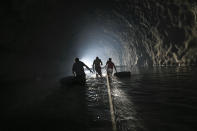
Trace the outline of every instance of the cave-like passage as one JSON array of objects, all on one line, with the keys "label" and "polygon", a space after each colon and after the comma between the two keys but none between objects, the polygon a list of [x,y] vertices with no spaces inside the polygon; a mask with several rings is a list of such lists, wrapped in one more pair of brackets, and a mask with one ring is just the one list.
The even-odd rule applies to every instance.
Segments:
[{"label": "cave-like passage", "polygon": [[[123,68],[118,68],[123,66],[127,67],[127,60],[128,55],[127,48],[122,42],[119,37],[118,37],[113,34],[106,33],[104,29],[102,28],[97,30],[96,29],[90,30],[85,30],[80,33],[75,44],[77,45],[76,47],[77,53],[76,57],[79,57],[79,59],[91,68],[92,68],[93,63],[94,59],[98,56],[101,60],[103,64],[102,67],[104,75],[106,73],[105,68],[104,68],[109,58],[112,58],[112,60],[118,69],[118,71],[122,70]],[[126,68],[124,68],[124,70],[126,70],[130,67]],[[86,71],[86,73],[89,73],[89,71]],[[132,59],[134,58],[130,58],[128,59]]]},{"label": "cave-like passage", "polygon": [[[85,70],[87,79],[87,89],[86,94],[88,103],[87,103],[89,115],[88,116],[90,125],[89,128],[94,130],[99,128],[100,123],[102,123],[102,129],[106,129],[110,130],[117,131],[116,124],[117,122],[121,121],[127,117],[134,118],[133,113],[133,109],[129,112],[128,105],[132,103],[127,97],[125,93],[119,87],[120,81],[114,79],[111,84],[105,77],[107,76],[106,71],[104,67],[108,58],[112,58],[112,60],[115,64],[117,66],[118,72],[123,71],[128,71],[128,67],[125,64],[125,48],[122,44],[121,41],[112,35],[106,34],[105,33],[101,34],[99,31],[95,33],[88,33],[87,35],[83,35],[83,40],[80,40],[81,46],[79,43],[79,52],[81,61],[88,65],[90,67],[92,67],[93,60],[98,56],[102,60],[103,64],[102,68],[103,78],[95,78],[95,74],[90,73],[88,70]],[[123,111],[118,108],[116,108],[114,113],[113,107],[118,107],[119,106],[127,110]],[[130,124],[133,128],[135,125],[134,125],[126,120]],[[94,126],[91,126],[91,122],[95,123]],[[124,106],[125,103],[127,106]]]},{"label": "cave-like passage", "polygon": [[[93,121],[99,125],[99,123],[105,123],[102,129],[107,129],[117,131],[116,125],[117,121],[122,120],[126,117],[134,118],[133,114],[133,108],[131,112],[126,107],[132,103],[127,97],[125,93],[119,87],[119,80],[114,80],[110,84],[107,78],[106,80],[105,77],[108,78],[106,72],[105,65],[108,58],[112,58],[112,60],[115,64],[117,68],[118,72],[127,71],[131,68],[126,66],[128,57],[129,55],[126,53],[133,53],[128,51],[128,49],[122,42],[119,37],[115,36],[112,34],[104,32],[102,30],[92,31],[84,31],[80,37],[82,38],[78,40],[78,52],[80,60],[91,68],[94,60],[97,56],[101,59],[103,63],[102,68],[103,78],[95,78],[95,74],[90,73],[88,70],[85,70],[87,79],[87,99],[88,103],[87,106],[89,107],[88,112],[91,112],[89,117],[90,121]],[[125,111],[121,110],[118,108],[115,109],[115,113],[113,107],[117,107],[120,106],[127,110]],[[128,123],[133,127],[136,126],[131,123]],[[99,127],[90,127],[88,128],[101,128]],[[127,117],[125,114],[123,114],[127,112]],[[99,107],[99,110],[95,109]],[[131,57],[128,59],[132,59]],[[123,105],[126,104],[127,106]]]}]

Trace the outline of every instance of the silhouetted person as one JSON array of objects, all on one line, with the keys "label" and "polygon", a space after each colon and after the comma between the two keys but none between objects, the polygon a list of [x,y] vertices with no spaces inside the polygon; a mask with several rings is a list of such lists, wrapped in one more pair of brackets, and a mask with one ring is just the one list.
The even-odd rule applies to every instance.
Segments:
[{"label": "silhouetted person", "polygon": [[93,73],[89,67],[85,64],[83,62],[79,61],[79,58],[75,58],[75,63],[73,64],[72,71],[74,75],[76,78],[76,80],[82,84],[85,84],[86,78],[86,76],[84,70],[84,66],[91,72]]},{"label": "silhouetted person", "polygon": [[107,74],[108,76],[112,76],[113,71],[113,67],[117,73],[117,71],[116,66],[113,64],[115,63],[113,63],[111,58],[108,58],[110,59],[106,62]]},{"label": "silhouetted person", "polygon": [[96,57],[96,58],[93,63],[93,71],[96,71],[96,76],[97,78],[99,73],[100,77],[102,77],[101,65],[103,65],[102,61],[100,61],[102,60],[98,58],[100,57]]}]

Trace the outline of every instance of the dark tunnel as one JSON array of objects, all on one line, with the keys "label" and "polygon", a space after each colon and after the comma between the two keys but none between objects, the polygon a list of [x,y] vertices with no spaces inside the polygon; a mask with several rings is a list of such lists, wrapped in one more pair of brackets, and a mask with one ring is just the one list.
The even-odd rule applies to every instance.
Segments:
[{"label": "dark tunnel", "polygon": [[[166,1],[166,2],[150,0],[136,1],[125,1],[95,2],[83,2],[63,3],[54,1],[46,2],[27,1],[21,2],[14,2],[8,3],[3,9],[2,31],[4,32],[4,37],[1,39],[2,67],[1,75],[5,75],[11,72],[14,74],[26,74],[38,72],[46,73],[50,71],[61,72],[69,72],[74,56],[82,57],[88,48],[93,51],[94,45],[100,47],[100,51],[110,57],[115,54],[114,58],[119,65],[124,65],[131,66],[135,65],[144,66],[155,66],[153,65],[165,66],[172,65],[179,66],[196,65],[196,2]],[[87,51],[87,55],[97,56],[97,53],[89,55]]]},{"label": "dark tunnel", "polygon": [[[111,57],[116,66],[126,66],[128,71],[132,72],[134,67],[152,69],[155,67],[165,67],[186,68],[195,67],[197,63],[197,2],[194,0],[126,0],[92,1],[75,1],[51,0],[47,1],[31,0],[12,0],[4,3],[1,9],[1,40],[0,44],[1,64],[0,79],[3,107],[4,112],[0,113],[6,124],[12,119],[12,125],[19,118],[25,120],[28,113],[31,114],[27,119],[32,116],[30,107],[37,112],[45,112],[36,109],[39,107],[46,108],[40,104],[47,99],[50,104],[49,96],[55,99],[61,99],[60,96],[56,97],[52,92],[58,92],[59,83],[58,82],[60,78],[72,75],[72,66],[75,58],[77,57],[91,68],[93,61],[98,55],[105,64]],[[41,120],[46,118],[43,115]],[[79,104],[76,108],[81,108]],[[70,107],[68,112],[73,109]],[[60,129],[65,128],[61,125]],[[30,130],[28,127],[24,130]],[[145,76],[141,78],[149,78]],[[19,125],[25,121],[23,121]]]}]

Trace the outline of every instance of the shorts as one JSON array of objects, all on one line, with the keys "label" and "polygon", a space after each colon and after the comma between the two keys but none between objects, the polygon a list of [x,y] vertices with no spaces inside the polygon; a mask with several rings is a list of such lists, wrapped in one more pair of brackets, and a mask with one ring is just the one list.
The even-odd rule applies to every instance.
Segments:
[{"label": "shorts", "polygon": [[109,68],[107,70],[107,74],[110,75],[112,75],[113,71],[113,69]]}]

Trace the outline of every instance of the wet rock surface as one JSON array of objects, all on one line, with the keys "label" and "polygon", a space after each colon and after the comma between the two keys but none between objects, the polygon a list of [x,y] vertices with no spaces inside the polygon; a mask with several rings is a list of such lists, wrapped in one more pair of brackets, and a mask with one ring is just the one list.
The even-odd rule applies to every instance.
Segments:
[{"label": "wet rock surface", "polygon": [[196,18],[197,10],[196,12],[197,5],[195,1],[180,1],[172,0],[174,1],[150,0],[135,1],[129,0],[122,1],[117,1],[112,4],[112,11],[103,11],[101,10],[97,12],[98,16],[98,21],[101,26],[105,31],[106,35],[110,35],[116,38],[120,44],[124,47],[123,51],[122,62],[127,65],[160,65],[192,65],[196,64],[197,60],[196,49],[196,42],[195,40],[197,36],[196,29],[197,29]]}]

